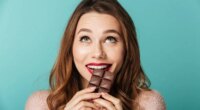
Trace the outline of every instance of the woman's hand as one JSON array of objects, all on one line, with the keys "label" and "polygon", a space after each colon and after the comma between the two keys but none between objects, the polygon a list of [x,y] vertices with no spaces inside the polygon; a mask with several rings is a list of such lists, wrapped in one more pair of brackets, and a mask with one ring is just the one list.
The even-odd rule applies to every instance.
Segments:
[{"label": "woman's hand", "polygon": [[66,105],[64,109],[65,110],[91,110],[93,109],[98,110],[98,107],[93,103],[87,100],[89,100],[96,99],[100,97],[101,95],[101,93],[92,93],[95,89],[95,87],[90,87],[92,88],[87,88],[80,91],[75,94],[72,98]]},{"label": "woman's hand", "polygon": [[114,96],[107,94],[109,93],[101,93],[102,95],[101,96],[105,99],[100,98],[92,100],[99,105],[103,106],[104,109],[102,110],[106,109],[104,110],[123,110],[121,101],[117,98],[113,97]]}]

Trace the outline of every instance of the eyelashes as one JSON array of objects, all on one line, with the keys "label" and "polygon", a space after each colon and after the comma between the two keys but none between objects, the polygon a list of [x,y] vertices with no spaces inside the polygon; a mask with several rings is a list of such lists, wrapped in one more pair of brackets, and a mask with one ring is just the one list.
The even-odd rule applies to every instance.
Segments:
[{"label": "eyelashes", "polygon": [[[107,36],[104,41],[106,43],[114,43],[118,42],[117,38],[113,36]],[[81,36],[79,41],[84,43],[88,43],[91,42],[91,38],[89,36],[83,35],[85,36]]]},{"label": "eyelashes", "polygon": [[81,38],[80,36],[80,41],[83,42],[89,42],[90,40],[91,39],[87,36],[82,36]]},{"label": "eyelashes", "polygon": [[117,39],[116,38],[112,36],[108,36],[106,39],[106,42],[115,43],[117,42]]}]

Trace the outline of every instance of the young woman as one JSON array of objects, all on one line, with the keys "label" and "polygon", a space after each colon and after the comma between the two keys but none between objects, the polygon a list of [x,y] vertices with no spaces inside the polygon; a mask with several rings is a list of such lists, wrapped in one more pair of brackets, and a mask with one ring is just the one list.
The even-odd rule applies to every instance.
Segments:
[{"label": "young woman", "polygon": [[[102,110],[165,110],[165,105],[163,100],[159,93],[149,88],[150,83],[142,70],[141,66],[138,43],[137,41],[135,28],[132,19],[119,3],[117,0],[82,0],[74,12],[69,21],[62,40],[59,54],[50,76],[50,91],[40,91],[33,94],[28,100],[26,106],[26,110]],[[87,85],[92,75],[93,69],[105,69],[115,74],[115,79],[110,93],[94,93],[95,88],[88,88]]]}]

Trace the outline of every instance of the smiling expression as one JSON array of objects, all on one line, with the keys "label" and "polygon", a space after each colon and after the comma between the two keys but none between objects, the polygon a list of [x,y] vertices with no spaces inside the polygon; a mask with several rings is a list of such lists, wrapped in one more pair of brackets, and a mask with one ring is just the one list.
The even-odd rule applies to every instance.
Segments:
[{"label": "smiling expression", "polygon": [[73,44],[73,58],[75,65],[81,76],[85,79],[89,81],[91,76],[94,69],[103,69],[107,71],[109,71],[115,74],[119,71],[123,63],[124,55],[124,46],[122,33],[120,27],[120,25],[116,18],[110,15],[106,14],[102,14],[95,12],[92,12],[82,15],[77,25],[75,36]]}]

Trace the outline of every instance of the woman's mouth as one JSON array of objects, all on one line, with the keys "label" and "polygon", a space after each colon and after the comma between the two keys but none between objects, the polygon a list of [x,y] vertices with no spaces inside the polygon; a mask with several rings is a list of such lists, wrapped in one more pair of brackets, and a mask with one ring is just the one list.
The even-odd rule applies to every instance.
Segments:
[{"label": "woman's mouth", "polygon": [[89,73],[91,73],[92,74],[94,70],[98,70],[96,69],[101,70],[108,71],[110,68],[112,64],[107,64],[103,63],[99,64],[95,63],[89,63],[91,64],[87,64],[86,67],[88,69]]}]

